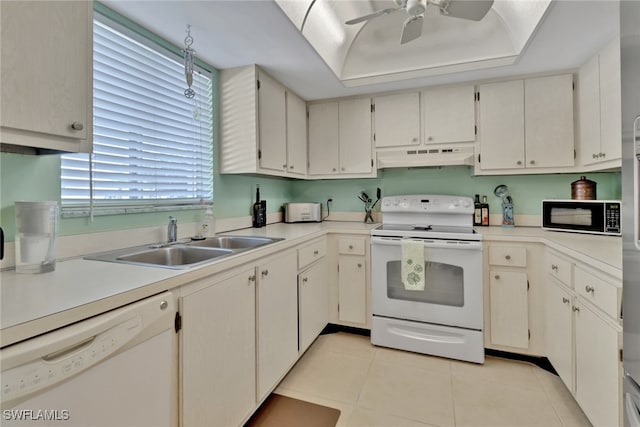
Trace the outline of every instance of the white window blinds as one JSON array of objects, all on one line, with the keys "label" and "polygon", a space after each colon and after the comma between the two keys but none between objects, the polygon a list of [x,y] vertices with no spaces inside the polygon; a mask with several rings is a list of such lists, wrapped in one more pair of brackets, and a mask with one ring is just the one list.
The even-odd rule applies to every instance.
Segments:
[{"label": "white window blinds", "polygon": [[213,201],[213,163],[212,84],[210,75],[200,69],[194,74],[193,85],[197,97],[189,99],[184,96],[186,85],[183,65],[179,58],[146,41],[96,14],[94,24],[94,39],[93,102],[94,108],[93,155],[71,154],[62,156],[61,180],[61,198],[63,209],[92,206],[96,212],[115,213],[114,207],[126,207],[125,211],[147,210],[151,207],[190,205]]}]

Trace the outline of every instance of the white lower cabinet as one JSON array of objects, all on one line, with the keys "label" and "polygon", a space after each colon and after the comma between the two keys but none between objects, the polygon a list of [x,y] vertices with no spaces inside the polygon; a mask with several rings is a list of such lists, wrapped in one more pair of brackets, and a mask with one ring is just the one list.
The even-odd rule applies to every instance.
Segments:
[{"label": "white lower cabinet", "polygon": [[539,271],[543,261],[543,248],[537,244],[517,244],[498,242],[486,242],[485,250],[485,347],[498,350],[540,356],[544,355],[544,305],[544,275]]},{"label": "white lower cabinet", "polygon": [[297,255],[294,250],[276,258],[268,261],[258,266],[257,271],[256,297],[257,373],[257,400],[261,402],[278,383],[298,358],[298,317],[297,278]]},{"label": "white lower cabinet", "polygon": [[[547,260],[549,273],[547,283],[547,352],[549,360],[592,424],[596,427],[622,426],[621,403],[622,365],[620,354],[622,329],[618,319],[620,306],[620,287],[617,279],[610,277],[575,260],[565,258],[553,251],[548,251]],[[559,274],[562,268],[565,272],[564,276]],[[610,307],[612,297],[614,308]]]},{"label": "white lower cabinet", "polygon": [[354,326],[363,327],[369,327],[369,314],[368,267],[368,237],[359,237],[342,236],[337,239],[338,267],[338,321]]},{"label": "white lower cabinet", "polygon": [[249,267],[224,278],[213,277],[210,283],[203,282],[206,287],[193,291],[183,292],[180,310],[182,315],[181,348],[181,426],[229,426],[238,425],[251,415],[256,406],[256,386],[255,315],[255,267]]},{"label": "white lower cabinet", "polygon": [[298,279],[299,317],[299,353],[303,353],[308,348],[329,322],[329,293],[327,277],[327,264],[325,259],[321,259],[310,267],[299,274]]}]

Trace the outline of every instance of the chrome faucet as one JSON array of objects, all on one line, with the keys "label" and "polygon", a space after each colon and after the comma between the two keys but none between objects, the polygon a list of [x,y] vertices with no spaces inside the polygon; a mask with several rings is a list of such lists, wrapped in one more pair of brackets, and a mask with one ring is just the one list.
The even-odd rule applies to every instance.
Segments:
[{"label": "chrome faucet", "polygon": [[177,240],[177,219],[172,216],[169,217],[170,220],[168,225],[168,229],[167,240],[169,243],[178,241]]}]

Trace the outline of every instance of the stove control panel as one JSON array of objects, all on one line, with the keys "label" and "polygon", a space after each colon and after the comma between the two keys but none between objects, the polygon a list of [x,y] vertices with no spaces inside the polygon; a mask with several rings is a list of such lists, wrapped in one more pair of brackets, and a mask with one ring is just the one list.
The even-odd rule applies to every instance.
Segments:
[{"label": "stove control panel", "polygon": [[381,212],[395,212],[418,213],[422,212],[431,213],[468,214],[473,214],[473,200],[469,197],[441,195],[403,195],[399,196],[387,196],[382,199]]}]

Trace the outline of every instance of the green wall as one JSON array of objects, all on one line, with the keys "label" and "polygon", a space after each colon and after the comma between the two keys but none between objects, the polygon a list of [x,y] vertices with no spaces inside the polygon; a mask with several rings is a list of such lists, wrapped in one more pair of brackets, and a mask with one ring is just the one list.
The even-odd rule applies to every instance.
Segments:
[{"label": "green wall", "polygon": [[[487,195],[491,212],[501,212],[500,199],[492,194],[494,189],[499,183],[508,185],[514,204],[515,214],[540,214],[540,203],[543,198],[560,198],[571,199],[570,184],[579,178],[580,174],[511,175],[501,176],[472,176],[472,168],[460,167],[424,168],[398,168],[379,171],[378,178],[373,179],[298,181],[293,183],[292,196],[295,201],[311,201],[325,203],[328,198],[333,198],[332,211],[363,211],[363,203],[356,197],[362,189],[371,197],[375,196],[377,187],[381,188],[383,196],[406,194],[449,194],[473,197],[476,194]],[[621,184],[619,171],[618,172],[590,173],[585,175],[597,183],[597,198],[602,199],[621,199]]]}]

